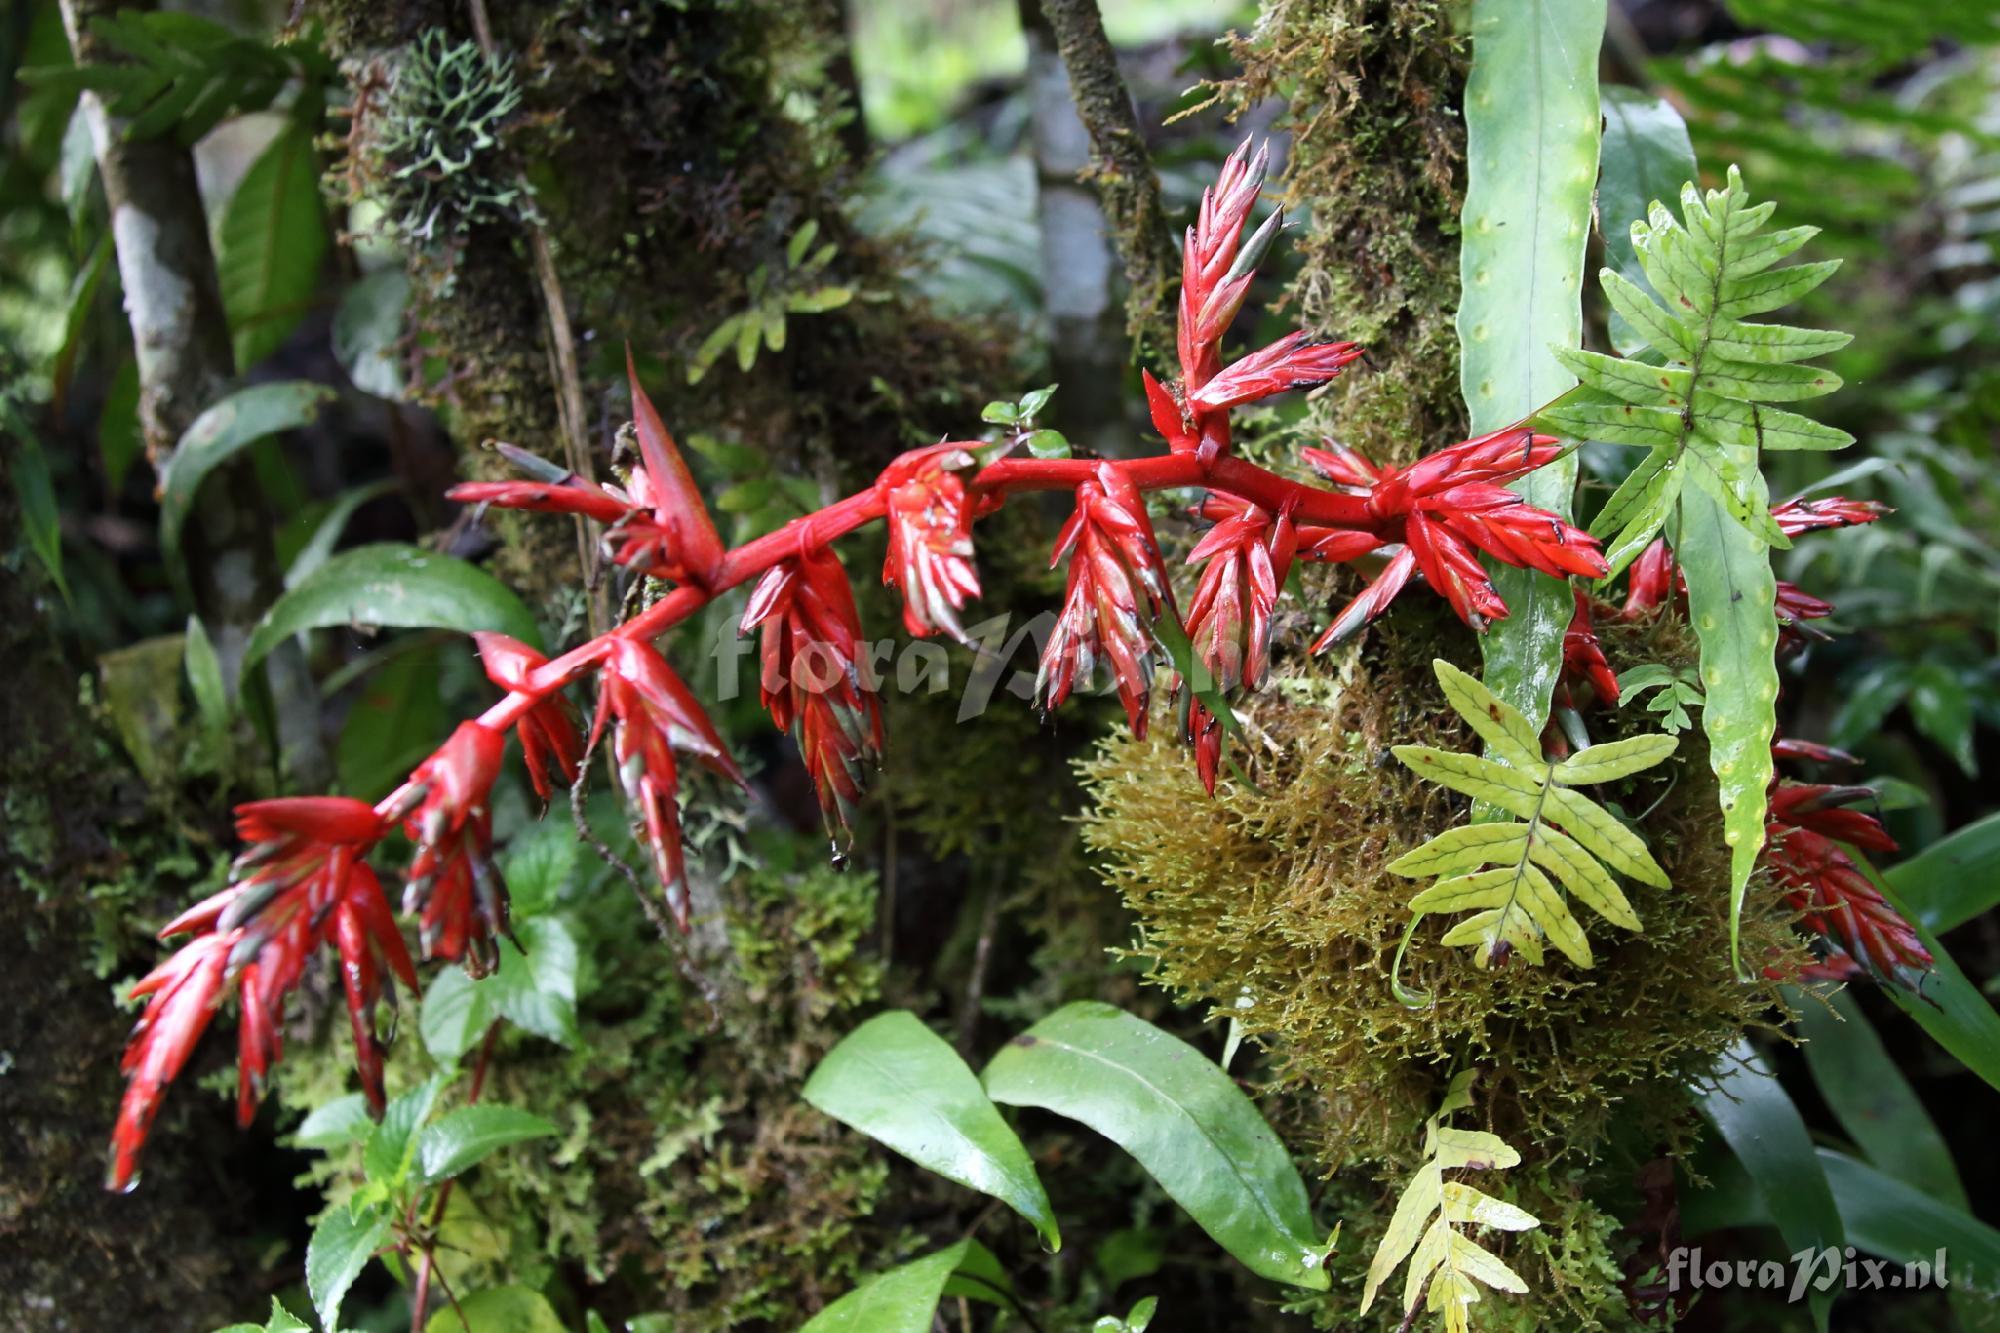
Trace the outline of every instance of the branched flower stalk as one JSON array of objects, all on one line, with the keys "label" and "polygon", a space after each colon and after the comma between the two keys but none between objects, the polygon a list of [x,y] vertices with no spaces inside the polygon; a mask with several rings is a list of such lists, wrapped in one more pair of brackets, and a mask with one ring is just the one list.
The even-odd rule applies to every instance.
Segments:
[{"label": "branched flower stalk", "polygon": [[[1222,689],[1255,688],[1267,662],[1274,604],[1291,560],[1344,561],[1377,552],[1387,564],[1314,646],[1320,650],[1361,630],[1419,573],[1476,629],[1507,614],[1474,550],[1509,564],[1597,578],[1607,571],[1594,539],[1503,487],[1562,453],[1555,440],[1518,426],[1441,450],[1402,470],[1381,470],[1330,440],[1306,459],[1334,488],[1300,482],[1232,455],[1232,408],[1330,381],[1362,353],[1355,343],[1316,340],[1302,330],[1227,364],[1220,349],[1282,215],[1241,236],[1264,179],[1266,155],[1243,145],[1228,159],[1185,239],[1175,384],[1145,377],[1149,408],[1168,452],[1127,460],[1009,457],[981,443],[950,441],[902,455],[868,488],[733,549],[726,549],[672,436],[631,372],[640,460],[623,488],[602,485],[512,449],[528,480],[459,485],[451,499],[579,515],[601,524],[609,558],[670,587],[663,597],[616,628],[550,661],[500,634],[478,637],[483,664],[505,696],[457,732],[374,807],[341,797],[259,801],[237,812],[248,850],[237,859],[230,886],[162,932],[195,936],[134,990],[151,998],[128,1047],[109,1185],[128,1189],[162,1096],[232,986],[243,1009],[240,1114],[247,1123],[278,1050],[282,1003],[322,944],[338,949],[366,1096],[379,1115],[383,1103],[378,1011],[416,980],[367,855],[399,823],[417,847],[403,898],[426,959],[461,960],[476,976],[491,968],[507,924],[507,891],[493,862],[490,799],[510,730],[519,735],[534,785],[546,797],[551,775],[570,785],[601,736],[670,910],[685,931],[689,916],[678,809],[678,755],[742,781],[703,707],[652,644],[727,590],[758,580],[742,629],[763,634],[763,700],[778,724],[793,726],[836,840],[882,744],[879,705],[861,667],[859,618],[834,542],[880,519],[890,534],[884,580],[901,591],[909,632],[964,637],[957,614],[979,591],[971,528],[1017,492],[1071,490],[1078,503],[1054,556],[1070,563],[1065,610],[1043,653],[1040,698],[1051,709],[1105,661],[1135,730],[1145,727],[1162,617],[1173,619]],[[1144,503],[1145,492],[1198,488],[1217,527],[1190,558],[1205,569],[1184,626]],[[1185,727],[1211,791],[1221,742],[1216,719],[1191,698]],[[563,691],[595,674],[598,700],[589,747]]]}]

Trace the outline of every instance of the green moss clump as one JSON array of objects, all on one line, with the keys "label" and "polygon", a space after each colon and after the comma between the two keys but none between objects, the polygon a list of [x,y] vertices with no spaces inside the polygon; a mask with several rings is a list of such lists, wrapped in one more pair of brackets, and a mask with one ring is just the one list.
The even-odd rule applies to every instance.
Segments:
[{"label": "green moss clump", "polygon": [[1239,111],[1275,95],[1288,107],[1281,124],[1293,133],[1285,180],[1289,200],[1304,209],[1310,223],[1298,241],[1302,264],[1289,296],[1306,324],[1326,334],[1363,342],[1370,350],[1365,370],[1337,380],[1319,399],[1311,423],[1383,462],[1402,462],[1462,436],[1466,418],[1457,387],[1458,226],[1464,133],[1457,111],[1468,61],[1464,43],[1440,0],[1266,0],[1254,31],[1230,44],[1243,73],[1220,89]]}]

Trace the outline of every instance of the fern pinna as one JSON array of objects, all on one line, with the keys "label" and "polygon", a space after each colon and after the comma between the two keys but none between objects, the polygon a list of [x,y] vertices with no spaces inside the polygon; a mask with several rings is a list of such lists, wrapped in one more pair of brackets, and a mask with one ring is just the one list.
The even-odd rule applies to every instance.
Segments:
[{"label": "fern pinna", "polygon": [[[116,1124],[110,1184],[129,1188],[162,1095],[230,990],[240,1002],[239,1113],[248,1120],[279,1051],[283,1004],[321,947],[338,952],[364,1090],[378,1114],[383,1103],[378,1009],[416,979],[382,887],[366,859],[399,824],[418,848],[402,897],[426,956],[485,970],[508,923],[506,888],[493,862],[490,796],[512,731],[542,791],[551,776],[570,785],[608,732],[612,766],[669,908],[685,930],[688,910],[678,814],[678,764],[687,759],[740,781],[718,732],[653,641],[731,588],[757,582],[743,628],[763,634],[764,700],[775,721],[793,727],[837,840],[881,744],[879,711],[860,664],[858,619],[835,541],[879,519],[889,528],[885,581],[901,590],[909,632],[962,636],[957,613],[979,592],[972,527],[1017,492],[1070,490],[1078,503],[1055,554],[1070,565],[1066,605],[1043,653],[1040,697],[1052,709],[1103,661],[1136,729],[1143,726],[1160,641],[1190,642],[1201,668],[1225,688],[1255,685],[1268,649],[1280,565],[1299,560],[1344,561],[1379,550],[1390,558],[1373,583],[1334,620],[1329,639],[1351,633],[1381,613],[1418,572],[1476,627],[1507,614],[1476,554],[1552,573],[1600,576],[1608,571],[1593,538],[1501,487],[1560,454],[1554,440],[1518,426],[1447,448],[1395,471],[1332,448],[1312,460],[1337,486],[1306,484],[1235,456],[1229,433],[1233,408],[1328,381],[1360,356],[1360,347],[1298,332],[1229,363],[1221,345],[1280,221],[1240,237],[1261,188],[1267,158],[1244,145],[1231,155],[1186,236],[1176,383],[1146,379],[1148,404],[1167,451],[1124,460],[1009,456],[1009,447],[950,441],[902,455],[867,488],[737,548],[726,550],[666,425],[632,376],[640,459],[623,486],[605,485],[511,452],[535,473],[527,480],[459,485],[457,501],[581,515],[600,524],[609,558],[668,587],[662,597],[618,627],[550,661],[499,635],[481,639],[481,661],[505,696],[455,734],[377,805],[339,797],[264,800],[239,808],[240,854],[229,886],[162,932],[193,937],[134,989],[148,1000],[124,1058],[129,1084]],[[1196,550],[1204,584],[1183,624],[1142,500],[1147,491],[1204,488],[1223,533]],[[1190,705],[1185,726],[1210,784],[1222,739],[1211,709]],[[592,677],[598,685],[595,718],[587,744],[563,691]],[[809,657],[833,669],[794,672]]]}]

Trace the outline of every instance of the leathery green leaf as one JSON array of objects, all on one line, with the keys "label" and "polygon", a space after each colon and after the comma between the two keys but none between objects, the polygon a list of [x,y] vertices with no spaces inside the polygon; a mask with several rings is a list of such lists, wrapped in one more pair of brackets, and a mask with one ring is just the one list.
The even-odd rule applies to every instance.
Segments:
[{"label": "leathery green leaf", "polygon": [[892,1011],[868,1020],[828,1052],[805,1085],[803,1095],[811,1105],[948,1179],[1003,1201],[1035,1227],[1049,1251],[1060,1249],[1060,1235],[1049,1201],[1025,1148],[956,1051],[908,1011]]},{"label": "leathery green leaf", "polygon": [[1700,719],[1710,747],[1710,764],[1719,782],[1725,840],[1731,852],[1731,959],[1739,975],[1743,972],[1739,936],[1742,902],[1765,838],[1766,793],[1774,773],[1769,749],[1774,735],[1777,696],[1775,586],[1767,545],[1747,531],[1706,491],[1697,487],[1683,494],[1676,554],[1687,574],[1690,618],[1700,646],[1701,678],[1706,700]]},{"label": "leathery green leaf", "polygon": [[232,394],[202,412],[182,436],[160,473],[161,549],[171,575],[184,581],[186,575],[178,553],[181,532],[202,481],[218,466],[266,436],[308,425],[336,395],[332,389],[301,380],[252,386]]},{"label": "leathery green leaf", "polygon": [[848,1294],[828,1306],[800,1329],[800,1333],[928,1333],[946,1283],[963,1260],[970,1242],[961,1242],[870,1278]]},{"label": "leathery green leaf", "polygon": [[1199,1050],[1110,1005],[1080,1001],[1059,1009],[1002,1048],[980,1075],[989,1096],[1003,1104],[1042,1107],[1087,1125],[1127,1150],[1211,1237],[1253,1272],[1294,1286],[1327,1290],[1323,1237],[1313,1224],[1305,1187],[1287,1150],[1233,1080]]},{"label": "leathery green leaf", "polygon": [[[1503,428],[1532,414],[1576,382],[1548,349],[1577,347],[1582,335],[1581,289],[1599,151],[1598,56],[1606,24],[1606,0],[1473,0],[1470,22],[1474,56],[1465,95],[1468,183],[1461,219],[1461,385],[1475,434]],[[1543,726],[1560,669],[1562,639],[1574,608],[1566,581],[1510,565],[1491,564],[1495,587],[1510,612],[1482,638],[1485,682],[1525,716],[1531,733]],[[1568,517],[1578,464],[1572,453],[1512,484],[1529,502]]]}]

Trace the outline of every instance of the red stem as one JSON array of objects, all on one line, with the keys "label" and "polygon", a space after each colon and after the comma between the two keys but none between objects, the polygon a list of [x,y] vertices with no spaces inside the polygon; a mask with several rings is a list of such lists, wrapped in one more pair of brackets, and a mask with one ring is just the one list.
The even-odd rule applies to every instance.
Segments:
[{"label": "red stem", "polygon": [[[822,547],[884,515],[884,499],[876,488],[871,487],[727,552],[711,585],[680,585],[630,620],[536,669],[523,688],[510,693],[479,716],[478,723],[495,730],[507,730],[538,702],[572,682],[610,654],[615,638],[654,639],[693,615],[722,592],[753,579],[801,549]],[[1123,460],[1004,458],[983,468],[969,483],[973,493],[999,497],[1023,492],[1071,489],[1092,478],[1108,461],[1141,491],[1197,487],[1223,492],[1273,511],[1289,508],[1297,521],[1375,532],[1380,524],[1363,498],[1299,483],[1241,459],[1222,455],[1205,468],[1193,452],[1178,452]],[[376,805],[385,817],[403,805],[407,782]]]}]

